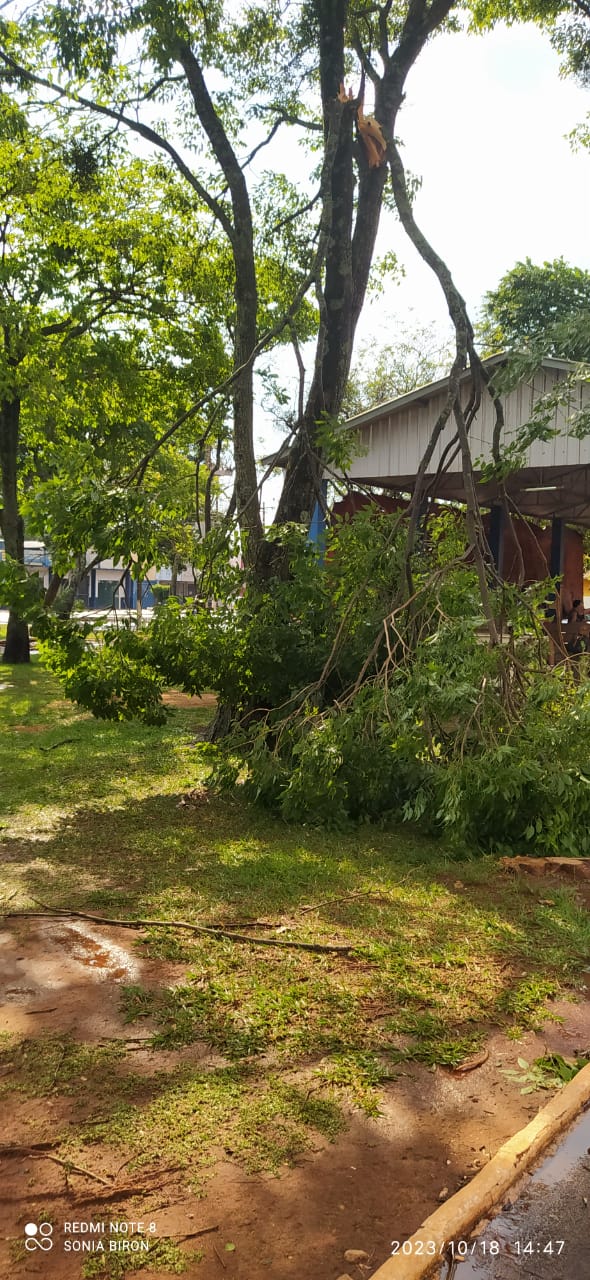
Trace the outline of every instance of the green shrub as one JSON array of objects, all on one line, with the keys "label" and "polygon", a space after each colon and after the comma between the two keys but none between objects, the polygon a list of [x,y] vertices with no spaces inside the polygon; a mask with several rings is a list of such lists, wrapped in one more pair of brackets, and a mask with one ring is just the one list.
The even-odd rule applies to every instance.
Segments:
[{"label": "green shrub", "polygon": [[164,717],[160,694],[166,683],[196,694],[211,688],[233,712],[234,733],[214,755],[213,779],[226,788],[240,779],[243,794],[291,821],[342,827],[354,821],[418,821],[464,848],[590,855],[590,687],[584,669],[548,671],[540,660],[534,619],[548,587],[491,589],[496,613],[510,623],[510,644],[491,647],[485,640],[477,576],[464,557],[464,537],[455,512],[436,517],[422,536],[412,564],[413,589],[410,601],[395,607],[405,588],[404,527],[399,517],[364,511],[330,537],[324,562],[301,528],[290,525],[280,533],[289,553],[290,574],[244,590],[244,574],[227,560],[219,565],[208,587],[214,608],[171,600],[157,609],[152,624],[138,632],[126,627],[106,629],[100,646],[88,641],[76,623],[40,622],[51,664],[59,672],[68,695],[107,719],[137,716],[155,724]]}]

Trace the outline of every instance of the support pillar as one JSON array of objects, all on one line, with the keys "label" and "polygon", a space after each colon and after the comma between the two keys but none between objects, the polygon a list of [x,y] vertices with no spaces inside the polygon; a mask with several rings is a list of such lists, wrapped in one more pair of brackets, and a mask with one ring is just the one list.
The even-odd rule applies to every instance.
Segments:
[{"label": "support pillar", "polygon": [[503,576],[505,533],[505,513],[502,504],[495,503],[491,507],[488,539],[488,543],[494,564],[499,576]]},{"label": "support pillar", "polygon": [[[546,601],[545,616],[551,620],[555,620],[560,624],[562,613],[560,598],[560,591],[563,566],[565,538],[564,533],[564,522],[562,518],[554,516],[552,521],[549,566],[549,575],[557,580],[555,594],[552,600]],[[559,601],[559,609],[557,606]]]},{"label": "support pillar", "polygon": [[308,535],[308,541],[317,545],[318,549],[322,550],[324,542],[327,525],[325,511],[327,503],[328,480],[321,480],[322,503],[317,501],[313,512]]},{"label": "support pillar", "polygon": [[551,577],[561,578],[563,570],[564,546],[564,519],[554,516],[552,521],[551,534],[550,565],[550,573]]},{"label": "support pillar", "polygon": [[124,591],[125,607],[132,610],[134,601],[133,582],[129,570],[127,570],[124,577]]}]

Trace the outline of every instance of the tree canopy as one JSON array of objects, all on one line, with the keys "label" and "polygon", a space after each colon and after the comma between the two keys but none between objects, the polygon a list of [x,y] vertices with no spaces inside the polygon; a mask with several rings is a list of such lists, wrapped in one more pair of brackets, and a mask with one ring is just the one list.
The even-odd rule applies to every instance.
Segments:
[{"label": "tree canopy", "polygon": [[[234,297],[233,339],[233,430],[237,512],[250,565],[265,559],[253,440],[253,367],[262,352],[280,336],[296,343],[319,322],[312,368],[302,386],[286,480],[277,515],[278,523],[299,519],[314,506],[322,465],[318,427],[326,417],[339,415],[349,371],[355,331],[364,302],[388,180],[387,145],[391,145],[409,71],[432,35],[447,27],[454,0],[352,8],[343,0],[311,0],[303,5],[253,4],[240,13],[230,4],[176,6],[168,0],[161,5],[41,6],[12,24],[4,20],[0,52],[6,80],[22,94],[77,119],[100,119],[114,129],[131,131],[176,170],[209,211],[228,248]],[[293,147],[277,149],[275,139],[295,133],[309,154],[307,182],[289,173],[286,161]],[[260,172],[266,146],[279,161]],[[259,141],[247,150],[253,130]],[[375,107],[369,115],[368,88]]]},{"label": "tree canopy", "polygon": [[505,349],[513,351],[536,348],[541,354],[584,361],[590,357],[590,272],[570,265],[562,258],[536,266],[528,257],[524,262],[519,262],[504,275],[496,288],[487,294],[484,301],[478,335],[488,354]]},{"label": "tree canopy", "polygon": [[[177,365],[187,366],[182,330],[198,316],[199,346],[221,330],[232,351],[221,381],[197,377],[193,403],[154,425],[159,412],[148,412],[154,439],[127,477],[129,485],[143,478],[154,457],[199,413],[212,423],[230,398],[235,487],[231,509],[238,523],[247,570],[256,585],[288,573],[289,543],[279,530],[307,520],[320,495],[327,448],[342,416],[357,327],[370,281],[381,214],[386,203],[396,210],[401,228],[438,280],[454,327],[455,343],[447,396],[416,480],[410,513],[406,554],[406,586],[412,595],[412,567],[425,471],[442,432],[452,422],[468,500],[467,523],[475,556],[483,609],[493,642],[498,638],[485,567],[486,542],[476,500],[469,430],[483,397],[491,394],[500,431],[502,409],[478,352],[472,323],[450,269],[417,223],[413,202],[414,189],[403,164],[399,131],[408,77],[430,40],[468,24],[481,31],[501,20],[554,24],[559,15],[572,16],[570,0],[543,5],[537,0],[496,0],[462,7],[450,0],[348,4],[348,0],[304,0],[304,4],[253,3],[244,8],[220,1],[204,7],[195,0],[93,5],[63,0],[25,10],[5,8],[0,26],[0,63],[4,86],[22,113],[39,112],[57,134],[88,136],[126,152],[125,171],[147,174],[173,195],[158,194],[133,234],[132,271],[147,271],[145,293],[136,291],[129,311],[118,296],[108,324],[132,321],[138,353],[148,329],[158,336],[144,343],[143,351],[169,350],[170,385]],[[300,379],[284,484],[275,520],[280,535],[268,537],[263,527],[255,453],[255,370],[278,342],[290,342]],[[472,393],[466,410],[459,393],[465,366],[470,369]],[[67,317],[68,337],[75,332],[82,278]],[[110,227],[104,233],[110,272],[119,270]],[[193,243],[180,230],[185,214],[196,219]],[[300,344],[313,336],[314,348],[306,368]],[[300,143],[304,164],[293,165],[293,139]],[[160,300],[171,296],[171,310],[159,312]],[[156,250],[140,248],[152,234]],[[182,301],[174,282],[180,271]]]},{"label": "tree canopy", "polygon": [[[59,136],[36,124],[5,95],[0,100],[0,182],[3,191],[0,278],[0,457],[2,481],[2,529],[7,555],[23,562],[23,499],[33,532],[49,537],[55,567],[62,573],[93,546],[106,555],[136,555],[158,545],[158,525],[165,526],[168,543],[177,484],[168,487],[168,509],[139,493],[136,478],[142,478],[164,421],[180,416],[186,422],[162,457],[169,472],[173,451],[205,446],[225,438],[224,402],[218,403],[214,419],[192,411],[194,399],[228,376],[227,279],[214,243],[203,226],[198,200],[189,201],[162,166],[145,163],[96,133],[66,131]],[[28,634],[14,611],[9,621],[5,661],[28,657]],[[197,448],[190,473],[204,461]],[[198,506],[193,478],[192,512]]]}]

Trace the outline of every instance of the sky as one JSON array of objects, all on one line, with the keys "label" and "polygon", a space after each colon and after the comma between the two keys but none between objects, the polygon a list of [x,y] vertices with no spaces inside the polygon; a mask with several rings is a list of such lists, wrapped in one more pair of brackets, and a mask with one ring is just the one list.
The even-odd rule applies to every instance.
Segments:
[{"label": "sky", "polygon": [[[450,267],[470,309],[477,309],[483,296],[517,260],[528,256],[538,263],[563,255],[572,264],[590,269],[590,154],[573,151],[567,136],[590,109],[590,96],[570,79],[560,78],[558,57],[545,34],[529,25],[509,28],[503,26],[484,36],[446,35],[431,42],[411,73],[398,128],[404,143],[404,163],[424,181],[415,203],[416,219]],[[413,306],[420,320],[446,320],[438,286],[401,231],[390,219],[382,237],[398,251],[408,274],[389,302],[395,311]]]},{"label": "sky", "polygon": [[[408,77],[406,97],[395,131],[403,143],[402,155],[406,169],[423,180],[413,208],[419,225],[450,268],[475,320],[484,295],[516,261],[529,257],[537,264],[563,256],[570,264],[590,270],[590,152],[573,150],[567,136],[590,112],[590,94],[559,74],[559,59],[545,34],[529,25],[509,28],[503,25],[484,35],[451,34],[437,37],[426,49]],[[406,273],[400,281],[387,284],[381,296],[367,303],[357,333],[356,348],[382,344],[403,325],[437,324],[443,341],[451,331],[441,289],[392,214],[385,214],[380,227],[378,253],[393,249]],[[295,397],[294,361],[285,352],[277,361],[278,370]],[[281,437],[264,417],[257,445],[265,451]],[[267,520],[272,513],[281,485],[275,478],[263,488]]]}]

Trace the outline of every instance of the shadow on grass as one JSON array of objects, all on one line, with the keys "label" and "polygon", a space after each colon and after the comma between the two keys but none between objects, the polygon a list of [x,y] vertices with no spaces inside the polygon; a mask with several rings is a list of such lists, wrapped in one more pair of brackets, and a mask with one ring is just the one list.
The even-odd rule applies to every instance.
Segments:
[{"label": "shadow on grass", "polygon": [[[148,939],[149,954],[191,966],[186,982],[149,1000],[166,1044],[187,1044],[202,1032],[209,1042],[233,1058],[279,1051],[300,1060],[305,1054],[377,1052],[410,1037],[412,1052],[427,1061],[452,1062],[463,1057],[488,1023],[535,1025],[551,995],[576,978],[590,948],[590,923],[570,892],[560,890],[547,904],[521,880],[505,880],[491,859],[453,863],[442,845],[403,825],[390,830],[365,827],[345,834],[290,827],[238,800],[196,794],[195,804],[179,805],[179,796],[204,775],[204,766],[187,733],[187,711],[164,730],[134,725],[105,725],[73,713],[70,705],[57,699],[55,713],[75,718],[71,733],[83,738],[47,754],[45,781],[18,764],[25,800],[12,804],[16,833],[6,833],[0,845],[3,884],[21,909],[33,898],[62,909],[84,910],[115,918],[183,919],[203,924],[267,921],[262,931],[281,940],[345,943],[356,950],[350,958],[239,944],[158,930]],[[48,828],[28,838],[24,832],[33,796],[40,807],[53,786],[67,807],[57,805]],[[31,682],[22,677],[23,697],[31,698]],[[1,746],[10,769],[10,747]],[[61,755],[71,749],[71,764]]]},{"label": "shadow on grass", "polygon": [[[4,1157],[5,1178],[0,1196],[6,1228],[23,1217],[23,1196],[50,1207],[54,1222],[82,1215],[91,1219],[108,1218],[116,1201],[115,1215],[155,1219],[161,1232],[161,1205],[177,1205],[176,1230],[196,1231],[203,1223],[214,1223],[220,1232],[199,1242],[215,1268],[212,1240],[223,1253],[225,1240],[235,1245],[235,1257],[227,1258],[227,1274],[243,1277],[333,1275],[346,1247],[374,1249],[376,1262],[387,1256],[393,1236],[404,1238],[437,1203],[443,1179],[449,1184],[449,1147],[436,1112],[436,1082],[424,1072],[420,1098],[399,1097],[395,1123],[378,1128],[365,1117],[353,1118],[348,1134],[342,1135],[345,1120],[336,1101],[313,1093],[306,1085],[278,1080],[268,1068],[222,1067],[206,1073],[185,1067],[144,1080],[126,1074],[129,1059],[109,1065],[109,1089],[104,1069],[85,1062],[86,1086],[73,1100],[68,1119],[69,1136],[58,1150],[62,1158],[110,1176],[121,1167],[125,1171],[104,1188],[72,1174],[70,1183],[56,1182],[55,1168],[40,1161],[35,1164],[35,1178],[23,1184],[18,1161]],[[68,1065],[62,1059],[52,1097],[67,1087]],[[208,1189],[208,1204],[187,1200],[187,1183],[200,1195]],[[288,1177],[268,1177],[287,1163],[294,1167]],[[45,1048],[57,1057],[58,1043]],[[183,1223],[182,1205],[192,1211]],[[83,1113],[76,1123],[76,1102]],[[216,1164],[214,1181],[206,1183]]]},{"label": "shadow on grass", "polygon": [[[202,1038],[234,1060],[276,1052],[297,1062],[312,1054],[356,1055],[403,1050],[425,1062],[457,1063],[476,1046],[488,1024],[534,1026],[542,1020],[546,1000],[577,979],[590,947],[589,916],[567,891],[556,892],[549,905],[531,893],[529,884],[503,878],[492,863],[460,863],[461,880],[454,879],[440,851],[411,831],[369,831],[340,835],[291,829],[239,804],[214,798],[195,807],[179,807],[174,795],[151,796],[116,810],[80,809],[44,841],[4,840],[5,855],[13,861],[4,878],[19,891],[16,909],[32,898],[55,907],[93,912],[116,919],[186,920],[205,925],[266,922],[255,932],[278,939],[352,946],[353,956],[322,955],[157,929],[147,938],[147,955],[187,965],[186,980],[160,992],[137,993],[128,1006],[133,1016],[151,1014],[160,1028],[161,1043],[169,1047]],[[352,1076],[367,1074],[362,1062]]]},{"label": "shadow on grass", "polygon": [[12,834],[35,833],[38,823],[40,834],[68,819],[81,804],[96,804],[106,811],[119,808],[133,795],[145,795],[168,784],[170,792],[192,784],[191,741],[210,717],[210,708],[171,711],[166,726],[154,729],[135,722],[107,722],[94,719],[63,698],[58,683],[35,663],[30,669],[10,668],[6,670],[6,687],[0,693],[0,826]]}]

